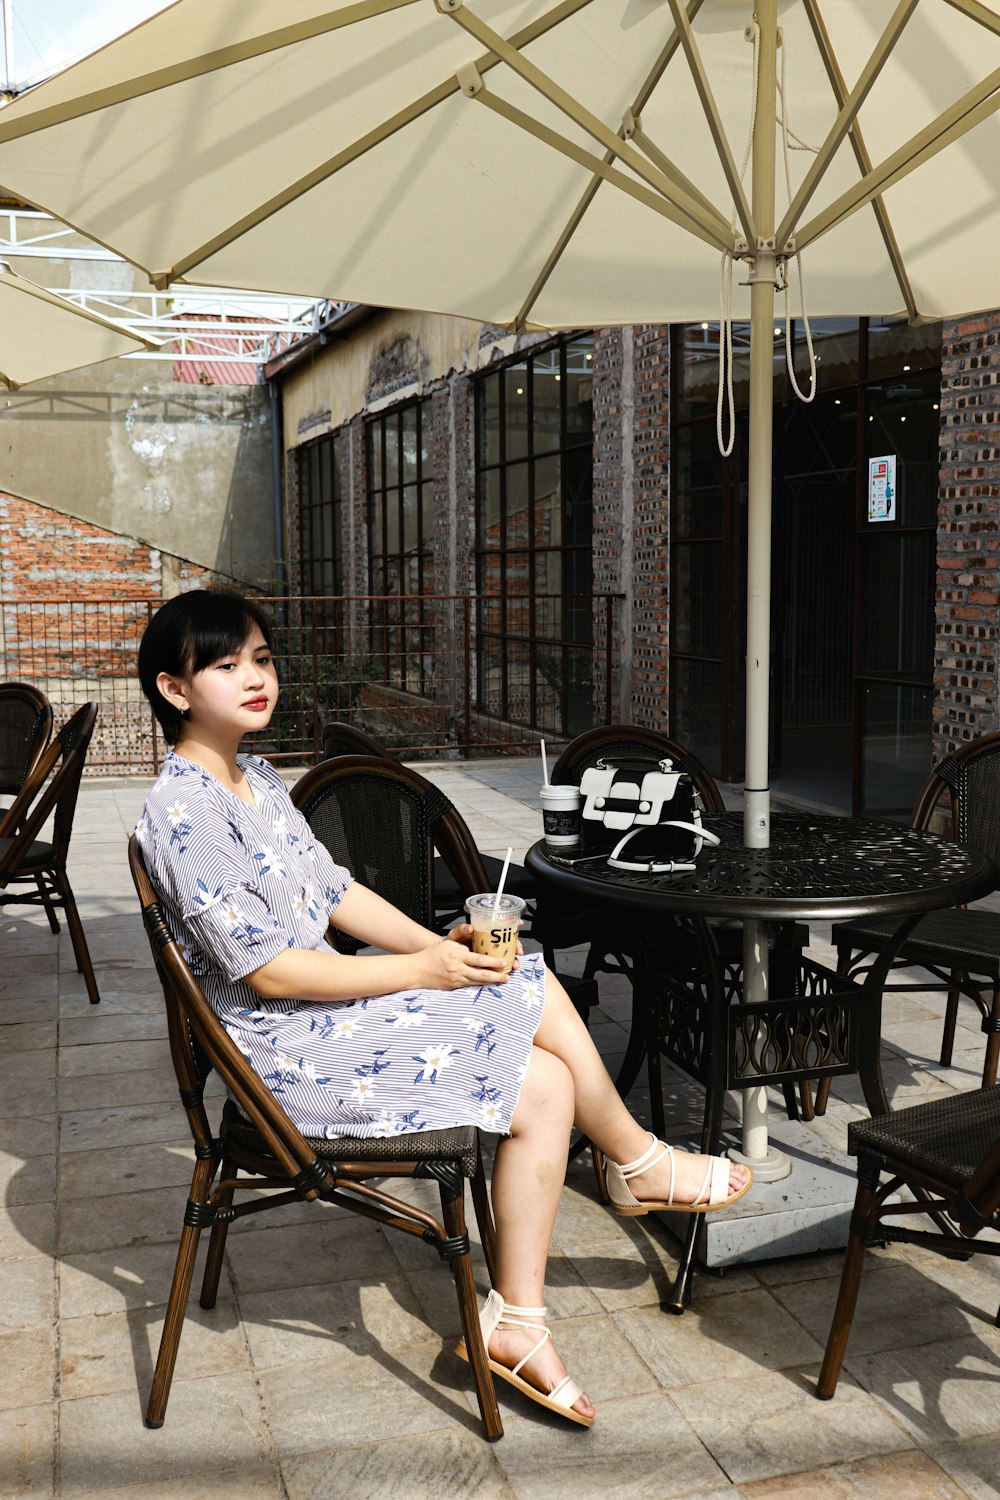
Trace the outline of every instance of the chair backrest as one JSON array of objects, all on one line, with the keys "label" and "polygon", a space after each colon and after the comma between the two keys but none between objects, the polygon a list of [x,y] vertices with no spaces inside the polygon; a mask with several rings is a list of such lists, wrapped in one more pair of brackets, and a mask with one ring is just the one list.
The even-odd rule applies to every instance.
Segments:
[{"label": "chair backrest", "polygon": [[374,737],[342,721],[329,721],[322,728],[322,751],[324,759],[345,755],[367,755],[394,761],[395,759]]},{"label": "chair backrest", "polygon": [[949,810],[949,833],[960,842],[975,847],[996,861],[1000,859],[1000,732],[989,732],[962,745],[936,765],[917,798],[911,818],[911,827],[922,829],[930,827],[940,803],[945,802]]},{"label": "chair backrest", "polygon": [[217,1149],[203,1101],[204,1082],[215,1068],[238,1106],[267,1141],[269,1148],[287,1173],[300,1176],[306,1197],[315,1197],[315,1189],[330,1179],[330,1173],[316,1162],[313,1150],[229,1037],[173,939],[143,857],[141,846],[133,833],[127,845],[130,869],[142,911],[144,924],[163,991],[171,1053],[180,1092],[197,1154],[208,1161]]},{"label": "chair backrest", "polygon": [[[444,793],[416,772],[396,762],[378,756],[333,756],[305,774],[292,790],[291,798],[337,863],[344,865],[357,879],[424,926],[434,926],[433,854],[435,846],[465,895],[488,889],[488,878],[468,827]],[[356,951],[359,943],[345,934],[337,933],[337,946],[344,951]]]},{"label": "chair backrest", "polygon": [[55,862],[64,866],[72,832],[74,814],[87,753],[96,722],[98,707],[97,702],[88,702],[79,708],[60,729],[37,762],[28,780],[0,822],[0,837],[10,840],[3,853],[0,874],[7,878],[14,876],[22,860],[54,809],[53,842]]},{"label": "chair backrest", "polygon": [[642,757],[671,758],[675,769],[688,773],[700,794],[705,810],[710,813],[724,813],[724,803],[717,785],[698,758],[692,753],[660,732],[639,726],[616,724],[592,729],[575,738],[563,751],[552,770],[550,780],[556,785],[579,785],[583,772],[596,764],[599,759]]},{"label": "chair backrest", "polygon": [[50,740],[53,722],[53,713],[46,695],[33,685],[17,682],[0,683],[0,794],[18,794]]}]

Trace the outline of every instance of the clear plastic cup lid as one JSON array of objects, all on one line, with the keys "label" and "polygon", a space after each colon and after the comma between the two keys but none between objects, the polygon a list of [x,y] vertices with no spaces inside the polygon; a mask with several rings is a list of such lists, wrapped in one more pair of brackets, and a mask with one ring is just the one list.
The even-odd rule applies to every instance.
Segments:
[{"label": "clear plastic cup lid", "polygon": [[484,893],[467,898],[465,905],[467,912],[480,914],[498,912],[499,917],[512,917],[520,915],[526,905],[524,898],[505,893],[498,899],[495,894]]}]

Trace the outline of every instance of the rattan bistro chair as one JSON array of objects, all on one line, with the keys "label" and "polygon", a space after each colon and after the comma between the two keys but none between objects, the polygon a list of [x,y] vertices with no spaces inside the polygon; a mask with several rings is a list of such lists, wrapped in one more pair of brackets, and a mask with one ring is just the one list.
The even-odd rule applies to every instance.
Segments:
[{"label": "rattan bistro chair", "polygon": [[[56,909],[64,909],[78,970],[83,974],[91,1004],[99,1003],[100,997],[86,940],[67,872],[67,859],[80,783],[98,712],[98,705],[92,701],[79,708],[63,726],[35,764],[34,769],[0,823],[0,905],[40,905],[45,910],[52,932],[60,931]],[[54,814],[51,841],[37,838],[48,818]],[[11,890],[25,882],[35,886],[32,891]]]},{"label": "rattan bistro chair", "polygon": [[[977,1005],[986,1039],[982,1083],[985,1088],[996,1082],[1000,1047],[1000,912],[955,908],[924,915],[900,949],[894,968],[920,967],[929,972],[948,994],[940,1057],[941,1066],[951,1066],[959,999],[964,994]],[[929,829],[942,802],[946,808],[950,835],[961,843],[972,845],[1000,863],[1000,733],[994,732],[968,742],[936,765],[917,798],[909,825],[916,829]],[[838,955],[838,972],[853,976],[890,943],[897,924],[892,918],[836,924],[830,936]],[[824,1109],[830,1080],[824,1080],[817,1093],[817,1111]],[[930,986],[919,982],[890,984],[888,989],[923,990]],[[983,991],[989,985],[989,999]]]},{"label": "rattan bistro chair", "polygon": [[[462,916],[465,895],[477,893],[468,891],[464,883],[462,866],[453,867],[448,850],[440,850],[434,864],[434,911],[438,922],[448,922]],[[351,725],[338,721],[330,721],[323,727],[322,742],[324,758],[346,755],[366,755],[379,757],[393,764],[400,763],[375,738]],[[539,894],[537,884],[522,866],[511,863],[504,886],[508,893],[520,896],[530,903],[535,903]],[[493,856],[478,854],[485,878],[484,891],[495,891],[500,877],[503,861]],[[439,795],[450,809],[454,806],[440,790]],[[533,922],[534,912],[530,905],[527,914],[529,922]]]},{"label": "rattan bistro chair", "polygon": [[[302,1135],[229,1037],[169,933],[136,836],[129,842],[129,862],[165,999],[172,1057],[194,1145],[195,1165],[146,1415],[147,1426],[160,1427],[163,1423],[202,1229],[212,1229],[200,1299],[203,1308],[215,1306],[229,1223],[238,1218],[297,1201],[322,1199],[428,1242],[450,1265],[454,1276],[465,1339],[486,1436],[494,1441],[504,1433],[481,1335],[464,1208],[464,1182],[470,1178],[490,1277],[495,1266],[493,1231],[476,1129],[469,1127],[379,1139],[310,1139]],[[441,1221],[372,1184],[370,1178],[434,1178],[439,1184],[442,1208]],[[203,1101],[204,1083],[214,1068],[229,1092],[218,1134],[212,1132]],[[262,1190],[266,1193],[234,1203],[235,1194]]]},{"label": "rattan bistro chair", "polygon": [[[848,1125],[848,1150],[858,1158],[858,1187],[839,1292],[816,1393],[823,1400],[834,1395],[854,1316],[866,1247],[876,1242],[907,1243],[963,1259],[975,1252],[1000,1256],[1000,1239],[975,1239],[982,1230],[1000,1231],[1000,1087],[993,1087],[943,1098]],[[942,1232],[888,1222],[920,1214],[931,1214]],[[888,1202],[903,1187],[912,1190],[913,1200]]]},{"label": "rattan bistro chair", "polygon": [[[456,917],[463,917],[466,896],[495,890],[499,872],[494,875],[485,862],[463,817],[442,791],[416,772],[386,757],[338,755],[313,768],[292,788],[292,799],[336,861],[352,871],[356,878],[426,927],[441,931]],[[545,959],[585,1022],[599,995],[593,977],[582,978],[557,972],[553,957],[546,947]],[[448,871],[450,897],[444,913],[436,884],[443,870]],[[336,934],[337,946],[346,952],[357,952],[359,942],[345,934]],[[504,888],[519,894],[516,884],[508,881]]]},{"label": "rattan bistro chair", "polygon": [[[53,713],[46,695],[33,685],[19,682],[0,683],[0,797],[17,797],[50,740],[53,724]],[[9,803],[0,808],[0,818],[6,813]]]}]

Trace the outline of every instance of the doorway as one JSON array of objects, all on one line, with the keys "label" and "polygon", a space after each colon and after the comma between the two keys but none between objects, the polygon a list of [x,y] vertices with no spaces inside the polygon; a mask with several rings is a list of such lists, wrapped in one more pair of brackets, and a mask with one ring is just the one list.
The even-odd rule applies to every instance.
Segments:
[{"label": "doorway", "polygon": [[[839,812],[904,819],[930,766],[940,365],[940,325],[912,329],[899,320],[821,320],[812,328],[818,375],[815,399],[807,405],[793,396],[784,367],[783,339],[775,341],[771,727],[771,784],[778,796]],[[725,781],[742,778],[744,749],[747,328],[735,331],[734,384],[738,408],[734,453],[720,458],[715,431],[718,327],[705,325],[675,333],[671,461],[671,730]],[[794,343],[798,385],[808,386],[804,340]]]}]

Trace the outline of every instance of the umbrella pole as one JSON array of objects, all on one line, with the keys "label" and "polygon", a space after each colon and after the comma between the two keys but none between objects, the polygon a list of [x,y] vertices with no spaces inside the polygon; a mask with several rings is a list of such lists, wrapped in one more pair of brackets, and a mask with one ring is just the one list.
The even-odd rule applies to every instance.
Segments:
[{"label": "umbrella pole", "polygon": [[[746,761],[744,795],[744,845],[749,848],[768,848],[770,841],[769,745],[773,369],[775,286],[777,268],[773,236],[775,216],[775,117],[777,58],[777,0],[757,0],[756,15],[760,33],[756,109],[752,161],[752,213],[758,236],[750,271],[751,318],[749,416],[746,696]],[[776,1180],[790,1173],[788,1158],[768,1146],[767,1089],[759,1087],[743,1091],[742,1157],[763,1180]],[[743,938],[743,1000],[764,1002],[768,997],[768,924],[745,922]]]}]

